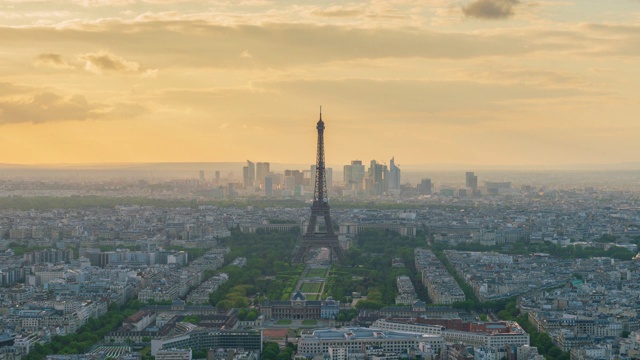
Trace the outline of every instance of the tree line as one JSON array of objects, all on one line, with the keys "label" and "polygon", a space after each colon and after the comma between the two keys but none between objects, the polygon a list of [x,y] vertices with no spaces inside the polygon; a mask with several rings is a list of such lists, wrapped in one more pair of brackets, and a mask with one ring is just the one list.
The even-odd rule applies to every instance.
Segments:
[{"label": "tree line", "polygon": [[110,303],[107,313],[97,318],[91,318],[73,334],[69,334],[62,336],[58,335],[53,337],[50,342],[43,345],[38,343],[34,347],[29,354],[22,358],[25,360],[43,360],[47,355],[60,354],[79,354],[87,352],[91,347],[103,339],[106,334],[119,328],[124,320],[135,313],[143,305],[137,300],[130,300],[125,305],[121,306],[115,303]]},{"label": "tree line", "polygon": [[[210,303],[222,309],[227,309],[231,307],[247,307],[250,303],[250,298],[279,300],[291,285],[300,275],[303,267],[291,265],[292,252],[299,237],[295,232],[265,232],[259,231],[252,234],[244,234],[237,229],[233,229],[229,238],[221,240],[222,245],[230,247],[230,252],[225,258],[226,265],[217,272],[229,274],[229,279],[214,292],[210,294]],[[247,259],[246,265],[242,268],[230,264],[236,257],[243,257]]]}]

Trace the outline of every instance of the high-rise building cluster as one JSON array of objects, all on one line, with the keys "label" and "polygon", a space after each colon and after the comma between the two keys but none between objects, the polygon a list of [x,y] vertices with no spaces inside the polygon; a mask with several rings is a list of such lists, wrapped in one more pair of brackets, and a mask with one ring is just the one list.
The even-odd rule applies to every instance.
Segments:
[{"label": "high-rise building cluster", "polygon": [[344,195],[357,195],[363,193],[371,195],[380,195],[390,193],[399,193],[401,186],[401,170],[395,163],[395,158],[391,158],[389,167],[385,164],[381,164],[375,160],[371,160],[369,168],[365,171],[365,167],[360,160],[353,160],[350,165],[345,165],[343,171]]},{"label": "high-rise building cluster", "polygon": [[[401,187],[401,169],[395,162],[395,158],[391,158],[389,166],[372,159],[368,168],[359,160],[353,160],[350,164],[343,167],[342,183],[334,183],[332,168],[325,168],[325,172],[328,195],[338,194],[343,195],[370,195],[399,194]],[[271,172],[270,162],[253,162],[248,159],[243,169],[243,178],[242,183],[235,183],[230,179],[228,189],[243,189],[245,195],[282,196],[303,196],[313,192],[316,169],[316,165],[311,165],[308,170],[288,169],[281,173]],[[227,190],[228,195],[232,195],[231,190]],[[221,185],[217,179],[216,185]]]},{"label": "high-rise building cluster", "polygon": [[[473,171],[465,172],[464,183],[464,187],[458,184],[454,185],[440,184],[437,194],[445,196],[461,197],[489,195],[496,195],[504,193],[508,193],[512,191],[511,182],[499,181],[485,181],[483,186],[479,185],[478,177]],[[420,195],[430,195],[434,193],[434,187],[431,178],[423,178],[420,183],[417,184],[417,190]]]},{"label": "high-rise building cluster", "polygon": [[[274,196],[301,196],[313,191],[314,180],[315,176],[315,165],[311,165],[308,170],[292,169],[287,169],[280,173],[272,172],[270,162],[254,162],[247,160],[246,164],[243,168],[243,176],[242,183],[235,183],[230,175],[229,180],[229,189],[237,190],[242,189],[245,195],[261,195],[269,197]],[[327,184],[333,184],[332,168],[326,168]],[[328,193],[332,192],[331,185]],[[232,194],[229,191],[229,195],[238,195]]]},{"label": "high-rise building cluster", "polygon": [[[338,172],[335,179],[333,168],[325,167],[327,196],[366,197],[388,196],[393,197],[406,197],[438,195],[448,197],[474,197],[512,193],[514,190],[510,181],[479,181],[479,176],[473,171],[462,172],[449,182],[439,179],[437,184],[431,177],[425,177],[411,183],[407,179],[403,180],[401,167],[397,163],[394,156],[386,163],[373,159],[367,163],[359,159],[353,160],[341,167],[342,173]],[[198,195],[210,198],[220,198],[241,196],[276,197],[293,197],[308,198],[313,195],[316,173],[316,165],[311,165],[307,168],[274,170],[271,162],[254,162],[248,159],[242,169],[242,178],[234,177],[234,172],[230,172],[223,178],[219,170],[212,171],[213,177],[200,170],[198,178],[178,181],[172,181],[178,185],[186,185],[197,189]]]}]

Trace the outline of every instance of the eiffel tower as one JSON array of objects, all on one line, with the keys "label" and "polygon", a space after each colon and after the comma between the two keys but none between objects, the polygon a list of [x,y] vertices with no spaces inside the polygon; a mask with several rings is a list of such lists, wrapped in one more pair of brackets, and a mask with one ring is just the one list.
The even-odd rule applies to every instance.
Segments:
[{"label": "eiffel tower", "polygon": [[[330,215],[330,208],[328,203],[324,151],[324,132],[325,126],[322,118],[321,107],[320,110],[320,117],[316,127],[318,133],[314,196],[309,223],[300,243],[295,251],[292,262],[295,263],[300,263],[304,261],[310,250],[320,248],[326,248],[330,250],[330,257],[331,261],[339,261],[343,260],[345,256],[344,252],[340,246],[337,235],[334,232]],[[324,219],[324,227],[323,231],[319,231],[318,220],[319,216]]]}]

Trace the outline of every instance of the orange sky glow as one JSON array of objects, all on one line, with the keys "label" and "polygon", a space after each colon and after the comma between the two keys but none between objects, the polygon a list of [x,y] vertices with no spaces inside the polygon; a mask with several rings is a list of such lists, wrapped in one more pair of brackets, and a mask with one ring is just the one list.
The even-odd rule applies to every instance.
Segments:
[{"label": "orange sky glow", "polygon": [[403,164],[547,165],[637,163],[640,144],[640,2],[636,0],[601,1],[499,0],[377,0],[342,2],[310,1],[69,0],[7,0],[0,5],[0,163],[21,164],[255,161],[310,164],[315,157],[315,124],[321,104],[326,125],[326,161],[343,165],[354,159],[394,159]]}]

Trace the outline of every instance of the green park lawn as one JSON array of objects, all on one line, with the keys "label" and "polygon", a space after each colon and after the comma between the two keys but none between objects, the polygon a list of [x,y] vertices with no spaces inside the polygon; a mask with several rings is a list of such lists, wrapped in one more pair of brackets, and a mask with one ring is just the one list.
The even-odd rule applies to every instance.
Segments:
[{"label": "green park lawn", "polygon": [[308,272],[307,277],[311,278],[314,277],[320,277],[324,278],[326,275],[327,269],[321,268],[313,268]]},{"label": "green park lawn", "polygon": [[320,291],[322,284],[321,282],[317,283],[304,282],[299,290],[303,293],[317,293]]}]

